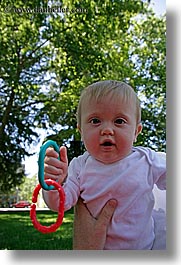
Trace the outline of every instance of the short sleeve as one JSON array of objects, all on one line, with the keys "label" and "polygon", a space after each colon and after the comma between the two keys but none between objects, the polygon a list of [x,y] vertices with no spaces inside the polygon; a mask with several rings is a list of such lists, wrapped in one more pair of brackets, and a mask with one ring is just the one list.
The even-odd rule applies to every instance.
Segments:
[{"label": "short sleeve", "polygon": [[153,173],[154,183],[156,184],[158,188],[162,190],[166,190],[166,153],[160,152],[154,152],[152,166],[153,164]]},{"label": "short sleeve", "polygon": [[75,205],[78,199],[80,191],[79,186],[78,176],[79,174],[79,163],[77,159],[78,158],[74,158],[70,163],[68,170],[68,176],[66,181],[63,187],[65,192],[66,199],[65,200],[65,210],[69,210],[71,207]]}]

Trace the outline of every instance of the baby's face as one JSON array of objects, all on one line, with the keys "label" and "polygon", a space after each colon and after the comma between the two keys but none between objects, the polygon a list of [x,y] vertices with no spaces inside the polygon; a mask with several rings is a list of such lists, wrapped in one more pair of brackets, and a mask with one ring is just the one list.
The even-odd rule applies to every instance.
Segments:
[{"label": "baby's face", "polygon": [[122,159],[127,156],[131,153],[133,143],[137,136],[140,132],[142,128],[141,124],[137,125],[136,118],[136,107],[134,103],[130,100],[129,104],[121,99],[115,101],[109,97],[105,97],[100,103],[97,103],[93,100],[83,103],[81,117],[81,126],[80,130],[84,144],[88,152],[97,160],[103,163],[108,164],[113,163],[117,161]]}]

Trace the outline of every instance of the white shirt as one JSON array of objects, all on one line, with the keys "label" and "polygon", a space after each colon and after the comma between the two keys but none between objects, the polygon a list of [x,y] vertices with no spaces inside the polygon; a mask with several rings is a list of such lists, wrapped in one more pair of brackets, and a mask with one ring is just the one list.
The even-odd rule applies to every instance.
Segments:
[{"label": "white shirt", "polygon": [[[133,147],[130,155],[119,161],[111,164],[104,164],[96,160],[87,152],[77,158],[74,158],[69,165],[68,176],[64,188],[66,197],[65,206],[65,210],[69,209],[77,203],[79,196],[83,199],[92,215],[96,218],[104,206],[109,199],[116,199],[118,203],[108,228],[105,246],[104,249],[116,250],[137,249],[151,249],[153,245],[155,237],[154,230],[154,224],[152,214],[154,203],[153,188],[155,183],[160,190],[166,189],[166,157],[165,153],[158,153],[148,148],[140,147]],[[59,203],[59,196],[57,191],[44,191],[43,195],[48,207],[57,211]]]},{"label": "white shirt", "polygon": [[154,205],[154,197],[152,191],[155,183],[159,189],[166,189],[166,165],[165,156],[161,156],[157,153],[149,148],[137,147],[133,147],[132,152],[130,155],[119,161],[111,164],[104,164],[96,160],[86,152],[82,155],[72,160],[69,167],[68,176],[67,180],[64,186],[66,196],[65,209],[66,210],[70,209],[77,202],[79,195],[83,199],[92,215],[96,217],[100,212],[103,207],[108,200],[113,198],[117,200],[118,204],[115,211],[108,229],[105,247],[105,249],[151,249],[154,239],[154,225],[152,217],[152,212]]}]

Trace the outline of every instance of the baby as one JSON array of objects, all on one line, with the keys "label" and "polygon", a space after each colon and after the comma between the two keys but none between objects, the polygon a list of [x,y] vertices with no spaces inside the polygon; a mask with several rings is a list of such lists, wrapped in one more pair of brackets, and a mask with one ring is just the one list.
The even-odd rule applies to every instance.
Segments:
[{"label": "baby", "polygon": [[[68,168],[68,163],[65,146],[60,148],[61,162],[57,158],[57,154],[52,148],[45,160],[45,178],[55,179],[62,183],[66,194],[65,210],[69,209],[76,204],[79,197],[81,197],[92,215],[96,218],[108,200],[113,198],[117,200],[117,206],[107,230],[107,235],[104,249],[109,250],[115,250],[152,249],[155,237],[154,228],[154,221],[152,215],[154,204],[153,188],[155,183],[160,190],[166,189],[166,163],[165,154],[161,155],[147,147],[133,147],[133,144],[136,140],[142,129],[140,104],[136,94],[132,88],[123,82],[109,80],[94,83],[83,90],[79,103],[77,113],[77,124],[87,151],[82,155],[73,159]],[[58,208],[59,201],[57,191],[43,191],[44,199],[49,208],[56,211]]]}]

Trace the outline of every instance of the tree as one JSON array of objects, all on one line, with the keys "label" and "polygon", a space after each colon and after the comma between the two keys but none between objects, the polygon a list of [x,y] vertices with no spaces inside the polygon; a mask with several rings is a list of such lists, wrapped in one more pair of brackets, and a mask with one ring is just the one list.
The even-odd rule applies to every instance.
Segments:
[{"label": "tree", "polygon": [[[37,13],[39,14],[25,12],[18,8],[27,7],[23,1],[16,1],[12,6],[12,1],[4,1],[1,7],[2,9],[0,21],[1,26],[1,39],[0,56],[1,60],[0,69],[0,96],[1,94],[0,103],[0,162],[1,166],[0,181],[1,190],[7,190],[16,185],[22,182],[24,175],[24,171],[19,171],[22,159],[25,155],[29,155],[28,146],[33,142],[38,141],[38,135],[35,130],[37,123],[37,116],[41,121],[43,127],[45,122],[44,113],[41,113],[41,107],[44,102],[52,99],[52,95],[47,95],[40,86],[46,86],[48,80],[45,79],[48,68],[46,63],[49,58],[49,50],[46,45],[51,37],[43,38],[43,28],[46,24],[46,14]],[[28,6],[31,10],[34,6],[42,6],[47,1],[40,1],[29,1]],[[6,14],[5,10],[10,10]]]},{"label": "tree", "polygon": [[[152,94],[152,100],[150,106],[144,105],[143,118],[145,122],[145,130],[139,141],[140,143],[144,142],[157,148],[161,142],[164,149],[165,135],[163,135],[164,118],[163,109],[163,99],[165,91],[165,61],[165,34],[165,23],[164,18],[156,19],[145,2],[140,0],[88,1],[69,1],[65,0],[56,7],[56,3],[49,1],[47,10],[47,1],[39,0],[25,2],[18,0],[12,5],[11,1],[3,1],[0,22],[1,33],[0,50],[0,137],[0,162],[2,170],[0,174],[0,184],[1,190],[7,190],[23,181],[24,172],[17,171],[21,166],[22,158],[26,155],[31,155],[28,149],[31,144],[35,144],[39,139],[36,128],[54,129],[54,139],[58,139],[59,144],[66,144],[73,140],[79,141],[80,137],[76,129],[76,109],[81,90],[90,83],[102,79],[119,79],[127,82],[134,86],[146,103]],[[51,12],[59,9],[64,8],[64,13]],[[144,19],[135,19],[139,15],[144,14]],[[155,22],[155,29],[149,26],[151,22]],[[156,128],[157,134],[155,139],[152,132]],[[162,124],[155,125],[158,119],[162,120]],[[10,13],[4,13],[8,6]],[[161,57],[158,63],[155,58],[159,59],[158,55]],[[144,39],[145,47],[141,44]],[[155,90],[159,87],[159,92]]]},{"label": "tree", "polygon": [[[135,86],[142,101],[142,109],[143,131],[138,144],[149,146],[154,149],[162,151],[166,151],[166,23],[165,16],[161,18],[156,17],[150,12],[147,17],[138,21],[134,21],[133,27],[131,31],[132,39],[132,47],[130,57],[133,62],[133,67],[134,71],[132,77],[133,86]],[[152,26],[150,30],[150,25]]]},{"label": "tree", "polygon": [[23,183],[18,187],[19,191],[18,196],[19,196],[19,200],[22,200],[31,202],[32,200],[32,195],[35,188],[38,183],[37,177],[36,175],[30,178],[27,177]]},{"label": "tree", "polygon": [[[140,98],[143,111],[142,112],[143,132],[139,137],[137,145],[143,145],[148,146],[156,150],[165,151],[166,145],[165,136],[166,122],[165,118],[166,114],[166,53],[166,25],[165,16],[160,18],[156,17],[152,11],[144,8],[137,17],[135,13],[127,14],[124,13],[120,24],[116,22],[116,11],[112,6],[108,10],[106,5],[106,9],[111,14],[110,10],[114,10],[113,16],[109,16],[109,21],[114,21],[113,25],[105,19],[101,15],[97,16],[96,25],[98,29],[100,24],[101,40],[100,39],[99,31],[94,32],[95,23],[92,17],[88,23],[88,27],[82,29],[79,22],[75,23],[76,18],[67,23],[71,23],[72,39],[69,37],[68,41],[75,44],[76,49],[71,52],[71,47],[69,44],[66,51],[66,44],[63,50],[63,54],[70,54],[71,62],[70,66],[73,66],[75,78],[69,82],[66,82],[58,101],[52,106],[48,106],[47,111],[53,124],[58,124],[67,125],[60,132],[53,136],[49,136],[49,138],[54,137],[59,143],[66,142],[70,139],[80,140],[80,136],[76,130],[76,109],[80,91],[87,85],[100,79],[116,79],[125,81],[134,87]],[[75,57],[76,61],[75,63],[73,54],[76,50],[78,54],[83,55],[84,51],[78,52],[85,46],[83,36],[90,38],[89,31],[91,27],[92,35],[91,39],[93,50],[97,52],[97,56],[89,65],[87,60],[83,60],[80,65],[77,65],[78,57]],[[90,58],[89,51],[93,54],[90,47],[83,57]],[[57,76],[62,76],[59,69],[55,69]],[[104,17],[108,18],[105,10],[103,7]],[[74,35],[74,26],[76,23],[76,35]],[[107,40],[104,44],[101,41]],[[124,6],[127,11],[128,6]],[[100,47],[97,51],[95,47]],[[49,113],[48,109],[53,109]]]}]

